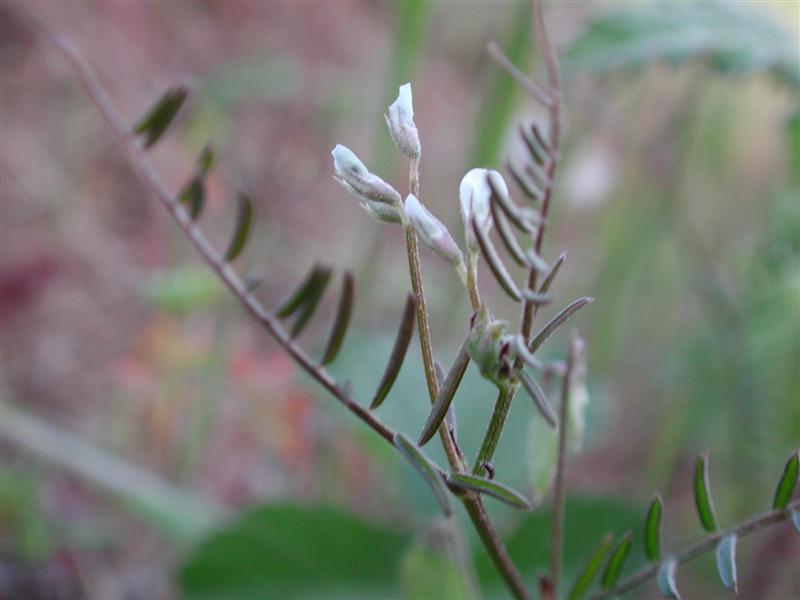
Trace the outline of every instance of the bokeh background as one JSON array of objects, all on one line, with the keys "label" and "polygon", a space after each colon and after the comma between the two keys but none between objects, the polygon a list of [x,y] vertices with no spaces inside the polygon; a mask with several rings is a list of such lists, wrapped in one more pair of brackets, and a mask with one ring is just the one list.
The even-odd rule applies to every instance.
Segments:
[{"label": "bokeh background", "polygon": [[[422,200],[462,239],[456,190],[463,173],[475,166],[499,167],[523,153],[516,126],[545,116],[484,53],[492,38],[525,70],[541,74],[527,2],[57,2],[6,0],[0,8],[2,191],[0,482],[0,598],[459,597],[469,589],[454,564],[471,563],[486,597],[507,595],[466,523],[460,530],[440,521],[429,491],[403,460],[304,377],[210,275],[130,169],[113,137],[49,36],[60,32],[78,47],[131,123],[172,83],[191,83],[191,109],[150,155],[172,190],[184,183],[204,142],[213,138],[220,152],[202,225],[221,246],[228,235],[239,181],[255,193],[257,230],[237,268],[268,275],[258,294],[268,305],[279,301],[316,259],[357,272],[357,297],[353,328],[332,372],[353,382],[355,396],[366,402],[380,376],[409,284],[400,228],[373,223],[331,178],[330,148],[341,142],[404,192],[406,163],[392,146],[381,116],[400,83],[411,81],[423,145]],[[800,439],[800,135],[797,2],[597,3],[546,3],[546,18],[564,69],[565,139],[545,258],[569,252],[556,288],[557,305],[586,294],[597,300],[572,322],[587,339],[591,401],[583,449],[569,459],[566,568],[573,573],[606,531],[640,533],[648,498],[658,489],[666,499],[667,547],[678,548],[702,537],[692,501],[691,477],[695,455],[708,448],[717,512],[724,527],[768,508],[783,464]],[[495,462],[498,478],[545,502],[530,514],[490,506],[518,564],[531,586],[547,564],[551,445],[525,396],[517,398]],[[740,543],[740,598],[800,598],[800,538],[784,524]],[[423,254],[435,352],[449,363],[469,321],[469,305],[456,277],[435,255]],[[379,416],[415,437],[429,410],[419,355],[413,351]],[[491,410],[494,390],[471,369],[456,402],[462,446],[473,456]],[[689,598],[725,598],[710,556],[681,569],[678,583]],[[302,342],[318,353],[337,300],[330,294]],[[481,286],[496,313],[516,324],[517,311],[487,276]],[[549,358],[563,356],[567,327],[542,350]],[[658,596],[652,585],[637,592],[642,599]],[[638,545],[629,569],[643,562]]]}]

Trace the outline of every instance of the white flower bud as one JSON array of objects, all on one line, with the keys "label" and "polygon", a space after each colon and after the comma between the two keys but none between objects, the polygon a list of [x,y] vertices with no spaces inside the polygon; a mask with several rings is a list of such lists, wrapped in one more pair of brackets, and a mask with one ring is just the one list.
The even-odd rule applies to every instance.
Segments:
[{"label": "white flower bud", "polygon": [[414,120],[411,84],[407,83],[400,86],[398,97],[388,108],[388,112],[385,116],[391,137],[400,150],[410,158],[419,158],[421,151],[421,147],[418,132]]},{"label": "white flower bud", "polygon": [[334,178],[348,191],[364,200],[396,206],[401,203],[401,196],[393,187],[376,175],[372,174],[351,150],[338,143],[331,153],[334,159]]},{"label": "white flower bud", "polygon": [[444,260],[457,267],[463,263],[462,253],[445,226],[425,207],[419,201],[414,195],[410,194],[405,201],[405,213],[423,243]]},{"label": "white flower bud", "polygon": [[460,184],[459,191],[461,212],[465,227],[465,235],[469,249],[473,252],[477,251],[478,247],[471,224],[472,218],[476,219],[478,226],[488,230],[493,226],[490,205],[491,189],[486,177],[491,176],[494,184],[499,193],[508,195],[508,188],[501,174],[497,171],[481,168],[476,168],[469,171],[463,178]]}]

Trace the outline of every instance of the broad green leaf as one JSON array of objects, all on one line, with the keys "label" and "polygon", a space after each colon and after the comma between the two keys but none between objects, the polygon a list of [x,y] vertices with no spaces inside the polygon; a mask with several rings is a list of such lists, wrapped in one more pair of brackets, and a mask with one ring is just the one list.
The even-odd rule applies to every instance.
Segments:
[{"label": "broad green leaf", "polygon": [[566,70],[580,70],[605,71],[617,68],[638,68],[655,61],[664,61],[676,65],[692,59],[702,59],[717,72],[735,74],[770,73],[787,85],[797,88],[800,84],[795,32],[775,22],[768,11],[754,3],[728,1],[675,3],[660,1],[625,5],[605,12],[590,22],[586,31],[574,41],[562,62]]},{"label": "broad green leaf", "polygon": [[569,596],[569,600],[578,600],[584,597],[597,575],[613,543],[614,539],[612,534],[609,532],[591,554],[576,578],[571,592]]},{"label": "broad green leaf", "polygon": [[607,564],[601,580],[602,587],[605,589],[613,589],[616,585],[632,548],[632,534],[629,530],[619,542],[611,555]]},{"label": "broad green leaf", "polygon": [[433,492],[445,516],[449,516],[452,511],[450,499],[450,494],[444,482],[440,469],[409,439],[403,434],[399,432],[395,434],[393,442],[395,446],[400,452],[423,477]]},{"label": "broad green leaf", "polygon": [[416,307],[417,303],[413,294],[408,294],[406,304],[401,320],[393,349],[374,397],[370,405],[370,409],[376,409],[382,404],[392,387],[400,371],[413,333]]},{"label": "broad green leaf", "polygon": [[662,563],[659,567],[657,575],[657,586],[664,597],[678,600],[682,600],[677,588],[675,577],[677,568],[677,561],[673,559],[668,559]]},{"label": "broad green leaf", "polygon": [[505,485],[483,477],[461,473],[450,473],[447,477],[447,483],[453,487],[459,489],[470,490],[491,496],[513,507],[527,510],[531,508],[530,503],[526,497],[520,493]]},{"label": "broad green leaf", "polygon": [[661,550],[663,502],[660,494],[655,494],[650,504],[645,523],[645,554],[648,559],[653,562],[658,562],[661,558]]},{"label": "broad green leaf", "polygon": [[714,532],[718,530],[718,525],[711,495],[708,470],[708,453],[706,452],[697,457],[695,461],[694,488],[695,503],[701,523],[704,529],[709,532]]},{"label": "broad green leaf", "polygon": [[334,322],[323,357],[320,364],[325,365],[335,360],[340,350],[349,325],[354,299],[354,278],[351,271],[346,271],[343,276],[342,288],[339,302]]},{"label": "broad green leaf", "polygon": [[315,597],[356,598],[397,597],[399,592],[395,582],[397,567],[405,552],[411,537],[332,508],[304,508],[288,505],[273,505],[253,509],[215,533],[193,549],[180,569],[179,580],[182,597],[193,600],[218,599],[311,598]]},{"label": "broad green leaf", "polygon": [[188,96],[188,87],[181,85],[167,91],[134,127],[135,133],[145,136],[144,147],[148,148],[158,141],[177,115]]},{"label": "broad green leaf", "polygon": [[235,225],[226,251],[224,255],[225,260],[229,262],[237,258],[246,244],[252,223],[253,213],[253,201],[249,194],[243,191],[239,191],[237,198],[237,213]]},{"label": "broad green leaf", "polygon": [[722,582],[727,588],[732,589],[734,593],[738,593],[736,561],[736,548],[738,539],[736,534],[730,534],[721,539],[716,550],[716,564],[719,575]]},{"label": "broad green leaf", "polygon": [[798,481],[798,472],[800,469],[800,452],[795,451],[786,463],[784,470],[775,492],[773,503],[773,510],[780,510],[785,509],[792,497]]}]

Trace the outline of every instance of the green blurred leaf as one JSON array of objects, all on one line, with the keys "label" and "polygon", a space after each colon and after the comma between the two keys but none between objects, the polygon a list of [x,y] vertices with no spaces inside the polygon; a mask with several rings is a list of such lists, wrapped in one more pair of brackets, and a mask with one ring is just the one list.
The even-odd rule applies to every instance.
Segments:
[{"label": "green blurred leaf", "polygon": [[186,100],[189,92],[188,87],[180,85],[168,90],[144,116],[137,123],[134,128],[135,133],[143,135],[145,139],[143,147],[148,148],[157,142],[175,118]]},{"label": "green blurred leaf", "polygon": [[576,578],[571,592],[569,596],[569,600],[578,600],[586,594],[599,571],[608,552],[613,544],[614,539],[612,534],[609,532],[591,554]]},{"label": "green blurred leaf", "polygon": [[459,568],[453,557],[448,554],[444,548],[438,548],[433,544],[423,544],[415,541],[409,548],[400,565],[400,583],[404,597],[410,600],[456,600],[471,597],[462,578]]},{"label": "green blurred leaf", "polygon": [[339,302],[336,314],[323,357],[320,362],[322,366],[334,361],[340,350],[349,326],[354,300],[354,290],[355,286],[353,272],[348,270],[343,275],[342,285]]},{"label": "green blurred leaf", "polygon": [[662,537],[662,525],[663,503],[660,494],[655,494],[648,509],[645,525],[645,555],[649,560],[654,562],[659,561],[661,557]]},{"label": "green blurred leaf", "polygon": [[654,1],[626,5],[603,13],[591,21],[586,31],[573,43],[562,62],[566,70],[580,70],[605,71],[617,68],[638,68],[654,61],[666,61],[675,65],[694,59],[705,59],[715,71],[732,74],[771,73],[784,83],[795,88],[800,87],[795,34],[774,21],[766,10],[755,3],[718,1],[710,2],[679,2]]},{"label": "green blurred leaf", "polygon": [[439,469],[434,462],[430,459],[409,439],[403,434],[399,432],[394,435],[394,445],[400,452],[422,476],[431,489],[439,504],[445,516],[449,516],[452,511],[450,499],[450,494],[443,480]]},{"label": "green blurred leaf", "polygon": [[0,529],[3,533],[4,543],[4,552],[13,552],[25,560],[34,562],[44,560],[52,551],[55,541],[48,526],[47,517],[41,509],[37,494],[36,482],[33,475],[17,468],[0,471]]},{"label": "green blurred leaf", "polygon": [[180,569],[180,585],[183,597],[191,599],[247,599],[336,597],[341,598],[398,597],[395,581],[398,567],[410,540],[408,535],[391,531],[332,508],[303,508],[287,505],[275,505],[256,508],[213,535],[194,549]]},{"label": "green blurred leaf", "polygon": [[398,329],[394,345],[380,382],[370,405],[371,410],[378,408],[383,402],[391,389],[402,367],[413,332],[417,304],[416,297],[412,294],[408,294],[403,314]]},{"label": "green blurred leaf", "polygon": [[199,310],[214,305],[224,294],[225,290],[213,272],[204,267],[182,267],[156,274],[145,283],[145,292],[148,297],[159,309],[179,314],[183,314],[193,310]]},{"label": "green blurred leaf", "polygon": [[695,503],[701,523],[704,529],[709,532],[717,531],[718,525],[716,516],[710,491],[708,468],[708,453],[706,452],[697,457],[695,461],[694,489]]},{"label": "green blurred leaf", "polygon": [[629,530],[619,542],[617,546],[610,557],[602,577],[601,583],[604,589],[613,589],[616,585],[620,575],[630,553],[632,546],[632,534]]},{"label": "green blurred leaf", "polygon": [[738,594],[736,562],[736,548],[738,538],[736,534],[731,534],[724,537],[719,543],[716,550],[716,563],[718,572],[723,585]]},{"label": "green blurred leaf", "polygon": [[773,510],[781,510],[785,508],[791,499],[798,481],[798,472],[800,468],[800,451],[795,451],[786,463],[783,473],[776,489],[773,504]]},{"label": "green blurred leaf", "polygon": [[239,191],[237,198],[237,212],[235,225],[228,246],[224,255],[225,260],[229,262],[237,258],[243,249],[247,241],[252,223],[253,215],[253,201],[250,195],[243,191]]}]

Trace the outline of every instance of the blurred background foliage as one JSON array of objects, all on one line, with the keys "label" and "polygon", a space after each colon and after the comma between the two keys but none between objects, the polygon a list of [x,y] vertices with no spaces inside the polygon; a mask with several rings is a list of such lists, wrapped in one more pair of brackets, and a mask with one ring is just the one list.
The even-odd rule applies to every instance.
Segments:
[{"label": "blurred background foliage", "polygon": [[[515,124],[543,115],[483,52],[485,41],[496,39],[518,66],[537,66],[528,3],[238,3],[30,3],[8,0],[0,9],[2,84],[2,407],[0,423],[0,595],[7,598],[462,597],[479,585],[490,598],[506,594],[471,532],[441,522],[427,488],[395,453],[311,385],[239,310],[143,191],[68,68],[48,44],[44,30],[58,30],[78,44],[131,122],[168,84],[187,79],[195,88],[192,111],[152,156],[169,184],[179,187],[208,137],[221,148],[203,226],[222,244],[233,216],[233,186],[241,179],[257,194],[257,231],[241,267],[268,274],[260,295],[276,303],[317,257],[358,271],[355,328],[332,372],[352,380],[357,398],[367,398],[380,376],[408,284],[399,231],[371,223],[330,177],[329,149],[338,141],[349,145],[378,173],[402,187],[405,167],[386,134],[382,113],[401,82],[412,80],[423,147],[422,198],[454,232],[458,231],[457,185],[465,170],[475,166],[499,167],[522,152]],[[585,293],[598,299],[576,322],[589,343],[591,405],[584,449],[570,460],[565,568],[574,572],[605,532],[640,531],[647,499],[656,488],[666,495],[667,543],[675,547],[699,537],[690,485],[691,461],[705,447],[711,450],[712,483],[723,527],[767,507],[779,469],[800,438],[800,131],[797,3],[774,2],[604,2],[547,4],[546,13],[565,73],[566,137],[546,258],[570,252],[556,294],[563,303]],[[494,464],[500,479],[545,502],[529,515],[490,506],[508,540],[508,548],[532,586],[546,564],[551,440],[524,399],[516,402]],[[742,543],[740,565],[743,597],[780,598],[800,596],[798,539],[781,527]],[[447,365],[468,322],[468,304],[456,278],[429,254],[425,266],[436,354]],[[428,409],[419,355],[412,352],[380,416],[411,436],[420,430]],[[462,446],[473,454],[490,413],[494,390],[471,369],[456,402]],[[703,559],[680,575],[687,598],[720,595],[712,561]],[[486,278],[482,287],[499,315],[516,321],[517,313]],[[318,317],[302,341],[312,349],[324,343],[326,319]],[[563,336],[542,350],[552,357],[563,354]],[[478,582],[462,575],[464,563],[474,564]]]}]

